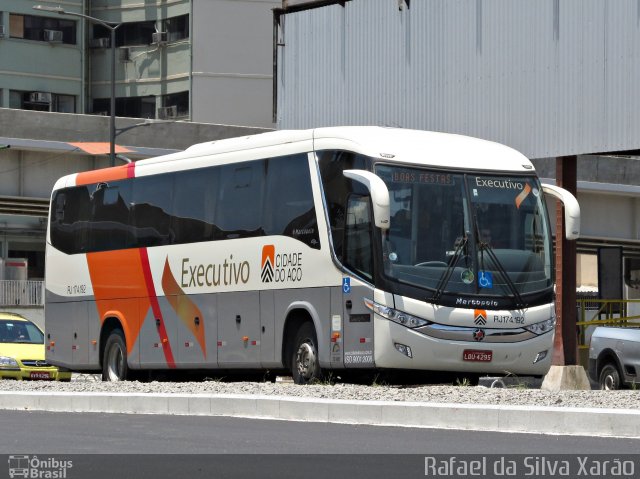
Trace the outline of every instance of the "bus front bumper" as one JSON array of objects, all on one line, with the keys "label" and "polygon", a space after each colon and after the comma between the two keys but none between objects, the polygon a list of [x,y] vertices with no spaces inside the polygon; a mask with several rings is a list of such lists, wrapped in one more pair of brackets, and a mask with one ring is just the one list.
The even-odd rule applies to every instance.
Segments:
[{"label": "bus front bumper", "polygon": [[381,368],[418,369],[422,370],[445,371],[526,375],[546,375],[551,365],[554,333],[550,332],[524,341],[503,343],[455,341],[433,338],[380,317],[376,314],[374,318],[374,352],[375,366]]}]

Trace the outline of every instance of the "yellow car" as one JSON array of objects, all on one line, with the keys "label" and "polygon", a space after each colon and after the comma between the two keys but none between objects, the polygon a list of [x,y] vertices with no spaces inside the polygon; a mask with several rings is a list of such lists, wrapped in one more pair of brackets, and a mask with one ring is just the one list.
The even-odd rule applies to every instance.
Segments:
[{"label": "yellow car", "polygon": [[48,365],[45,358],[44,333],[32,322],[19,315],[11,313],[0,313],[0,378],[23,380],[49,380],[70,381],[71,373],[67,371],[61,371],[56,367]]}]

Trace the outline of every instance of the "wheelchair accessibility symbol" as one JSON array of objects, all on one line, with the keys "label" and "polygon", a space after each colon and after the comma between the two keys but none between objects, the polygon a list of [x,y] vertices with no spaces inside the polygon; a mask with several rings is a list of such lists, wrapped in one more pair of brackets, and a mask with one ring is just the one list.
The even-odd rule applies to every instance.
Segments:
[{"label": "wheelchair accessibility symbol", "polygon": [[492,273],[487,271],[479,271],[478,282],[479,287],[484,288],[493,288],[493,282]]},{"label": "wheelchair accessibility symbol", "polygon": [[350,278],[343,278],[342,289],[343,289],[343,293],[347,294],[350,293],[351,288],[350,283]]}]

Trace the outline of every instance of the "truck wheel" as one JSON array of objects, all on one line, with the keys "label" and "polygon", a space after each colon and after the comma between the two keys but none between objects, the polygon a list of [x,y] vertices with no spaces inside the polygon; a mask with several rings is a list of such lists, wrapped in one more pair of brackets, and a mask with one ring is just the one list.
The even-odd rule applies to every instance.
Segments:
[{"label": "truck wheel", "polygon": [[129,372],[127,361],[127,354],[124,336],[121,330],[116,329],[110,333],[105,345],[102,367],[102,381],[123,381],[127,379]]},{"label": "truck wheel", "polygon": [[602,369],[599,378],[599,384],[601,390],[617,390],[621,388],[621,384],[620,375],[616,365],[613,363],[606,363]]},{"label": "truck wheel", "polygon": [[295,339],[291,364],[293,381],[297,384],[308,384],[321,379],[321,372],[319,363],[317,341],[314,326],[310,323],[304,323],[298,331]]}]

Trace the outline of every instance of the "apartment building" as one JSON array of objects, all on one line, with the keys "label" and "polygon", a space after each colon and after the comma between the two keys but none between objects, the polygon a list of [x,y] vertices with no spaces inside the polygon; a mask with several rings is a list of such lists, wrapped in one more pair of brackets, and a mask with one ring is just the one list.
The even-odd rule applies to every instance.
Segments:
[{"label": "apartment building", "polygon": [[[66,113],[109,114],[111,93],[111,30],[97,21],[108,22],[115,27],[115,114],[121,117],[188,120],[197,122],[264,127],[272,127],[272,9],[281,3],[271,0],[73,0],[61,3],[44,0],[4,0],[0,5],[0,107]],[[61,7],[67,14],[45,10]],[[77,14],[88,16],[93,19],[80,18]]]}]

